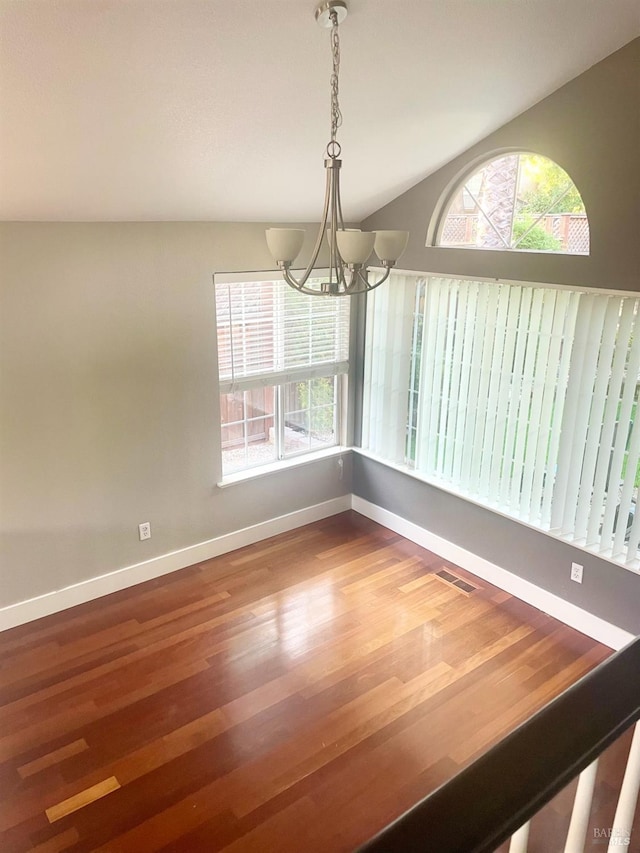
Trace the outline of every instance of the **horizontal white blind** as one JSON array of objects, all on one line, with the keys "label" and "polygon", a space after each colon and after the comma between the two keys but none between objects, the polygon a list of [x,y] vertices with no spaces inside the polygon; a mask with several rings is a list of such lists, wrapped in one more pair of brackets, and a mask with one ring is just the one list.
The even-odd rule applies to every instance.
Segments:
[{"label": "horizontal white blind", "polygon": [[298,293],[281,280],[254,281],[217,282],[215,288],[220,389],[222,393],[328,375],[348,372],[350,299],[310,296]]}]

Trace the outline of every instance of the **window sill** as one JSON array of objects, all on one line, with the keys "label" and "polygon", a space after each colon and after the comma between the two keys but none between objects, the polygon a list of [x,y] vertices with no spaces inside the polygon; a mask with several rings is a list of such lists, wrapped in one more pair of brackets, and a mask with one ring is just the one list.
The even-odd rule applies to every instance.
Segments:
[{"label": "window sill", "polygon": [[329,458],[340,457],[352,449],[348,447],[339,445],[295,457],[267,464],[228,475],[216,484],[218,488],[224,489],[234,485],[282,471],[299,467]]}]

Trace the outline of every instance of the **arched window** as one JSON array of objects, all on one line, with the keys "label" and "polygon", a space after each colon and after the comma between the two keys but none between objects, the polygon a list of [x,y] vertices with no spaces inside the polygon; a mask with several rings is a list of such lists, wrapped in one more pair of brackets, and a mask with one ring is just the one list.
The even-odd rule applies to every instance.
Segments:
[{"label": "arched window", "polygon": [[589,255],[589,225],[583,201],[577,188],[567,173],[557,164],[545,156],[532,153],[507,153],[491,160],[466,178],[454,191],[442,214],[436,234],[435,245],[447,247],[500,250],[537,251]]}]

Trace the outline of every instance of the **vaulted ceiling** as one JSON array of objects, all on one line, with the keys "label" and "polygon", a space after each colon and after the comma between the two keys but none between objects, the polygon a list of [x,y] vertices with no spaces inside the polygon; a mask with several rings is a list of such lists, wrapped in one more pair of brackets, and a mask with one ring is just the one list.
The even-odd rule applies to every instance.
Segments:
[{"label": "vaulted ceiling", "polygon": [[[0,0],[0,218],[21,220],[317,220],[324,191],[323,155],[329,132],[330,34],[314,22],[315,0]],[[350,0],[348,16],[340,29],[342,52],[340,91],[344,121],[339,137],[343,151],[343,193],[346,217],[355,221],[370,213],[510,119],[640,34],[639,0]]]}]

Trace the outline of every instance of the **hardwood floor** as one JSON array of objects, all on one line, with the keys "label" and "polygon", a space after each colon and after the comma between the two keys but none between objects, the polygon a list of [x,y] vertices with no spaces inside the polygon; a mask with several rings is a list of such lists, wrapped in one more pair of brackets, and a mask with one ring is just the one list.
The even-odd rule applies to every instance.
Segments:
[{"label": "hardwood floor", "polygon": [[[609,654],[606,648],[355,513],[347,512],[0,635],[0,848],[4,851],[188,851],[259,851],[263,853],[351,851]],[[436,575],[444,568],[478,588],[468,592]]]}]

